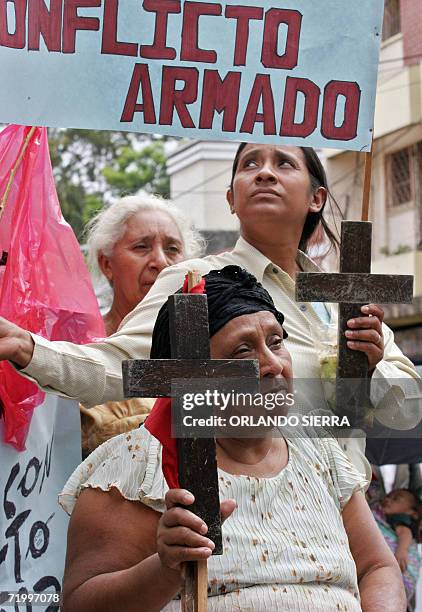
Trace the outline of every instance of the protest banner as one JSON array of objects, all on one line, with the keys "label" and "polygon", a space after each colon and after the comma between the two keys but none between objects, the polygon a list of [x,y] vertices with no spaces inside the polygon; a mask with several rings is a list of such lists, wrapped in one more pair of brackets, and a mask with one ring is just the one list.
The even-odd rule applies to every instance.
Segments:
[{"label": "protest banner", "polygon": [[377,69],[384,0],[326,0],[322,3],[305,0],[233,0],[207,2],[182,0],[49,0],[0,0],[0,121],[36,125],[134,131],[206,139],[272,142],[367,151],[371,148]]},{"label": "protest banner", "polygon": [[[43,403],[34,412],[24,453],[4,444],[0,444],[0,493],[1,497],[0,518],[0,612],[10,611],[7,594],[20,592],[23,596],[27,593],[60,593],[64,566],[68,517],[58,505],[57,497],[67,479],[81,460],[80,427],[79,407],[77,402],[48,394]],[[39,610],[58,611],[58,606],[52,598],[51,602],[33,608]],[[30,612],[33,606],[26,604],[13,605],[16,612]],[[3,435],[4,422],[0,419],[0,440]]]}]

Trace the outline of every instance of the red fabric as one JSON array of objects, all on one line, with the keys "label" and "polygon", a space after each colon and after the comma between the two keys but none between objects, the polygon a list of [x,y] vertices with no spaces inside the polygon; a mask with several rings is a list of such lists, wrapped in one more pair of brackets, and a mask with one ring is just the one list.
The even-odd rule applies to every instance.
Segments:
[{"label": "red fabric", "polygon": [[[192,294],[201,294],[205,293],[205,279],[201,277],[201,281],[198,284],[191,288],[190,292],[189,293]],[[186,275],[182,289],[183,294],[184,293],[188,293],[188,281],[188,276]]]},{"label": "red fabric", "polygon": [[171,437],[171,399],[167,398],[159,398],[155,402],[151,412],[145,422],[145,427],[153,436],[159,440],[162,445],[162,470],[168,486],[171,489],[176,488],[180,488],[179,484],[177,446],[176,438]]},{"label": "red fabric", "polygon": [[[162,445],[162,470],[169,489],[180,488],[179,480],[178,467],[177,440],[171,436],[171,399],[167,398],[158,398],[155,403],[150,414],[145,422],[145,427],[153,436],[159,440]],[[201,294],[205,293],[205,279],[201,279],[200,283],[191,288],[190,294]],[[186,275],[182,290],[184,294],[188,292],[188,278]]]},{"label": "red fabric", "polygon": [[[17,168],[0,223],[0,257],[3,251],[8,253],[7,266],[0,266],[0,315],[22,327],[51,340],[65,340],[80,344],[105,336],[105,330],[91,282],[79,245],[73,232],[62,216],[55,188],[49,153],[46,128],[36,128],[29,141],[20,164],[17,162],[31,128],[22,126],[10,125],[0,133],[0,199],[5,194],[13,167]],[[5,428],[4,441],[14,446],[18,450],[24,450],[33,410],[44,401],[44,394],[32,383],[22,377],[6,362],[0,362],[0,399],[4,409]]]}]

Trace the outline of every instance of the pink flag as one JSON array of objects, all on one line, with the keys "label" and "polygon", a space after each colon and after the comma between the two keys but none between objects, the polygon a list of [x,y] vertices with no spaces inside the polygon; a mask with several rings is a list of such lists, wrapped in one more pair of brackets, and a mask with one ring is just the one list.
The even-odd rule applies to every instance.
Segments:
[{"label": "pink flag", "polygon": [[[0,315],[22,327],[51,340],[65,340],[80,344],[105,336],[104,327],[89,275],[79,245],[71,228],[63,219],[56,192],[49,154],[46,128],[33,128],[11,125],[0,133],[0,202],[5,203],[4,213],[0,220]],[[5,423],[5,441],[19,450],[24,449],[33,410],[43,402],[44,394],[32,383],[17,374],[9,363],[2,361],[0,365],[0,395]]]}]

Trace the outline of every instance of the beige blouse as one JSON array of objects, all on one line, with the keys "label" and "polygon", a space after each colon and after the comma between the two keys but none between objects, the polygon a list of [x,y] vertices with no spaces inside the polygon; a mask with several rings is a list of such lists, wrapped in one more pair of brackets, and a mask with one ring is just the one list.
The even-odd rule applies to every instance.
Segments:
[{"label": "beige blouse", "polygon": [[[288,464],[277,476],[270,478],[234,476],[219,469],[220,500],[234,498],[239,506],[223,526],[224,555],[209,558],[209,610],[275,611],[290,610],[304,612],[361,611],[355,564],[351,554],[341,515],[342,510],[354,492],[365,488],[366,482],[352,465],[334,439],[310,439],[297,437],[287,439],[289,454]],[[113,438],[95,450],[72,474],[59,497],[60,504],[70,514],[81,491],[85,487],[97,487],[105,491],[115,487],[129,500],[139,501],[160,512],[165,510],[164,498],[167,488],[161,469],[161,444],[143,427]],[[172,601],[163,609],[167,611],[180,610],[180,601]]]}]

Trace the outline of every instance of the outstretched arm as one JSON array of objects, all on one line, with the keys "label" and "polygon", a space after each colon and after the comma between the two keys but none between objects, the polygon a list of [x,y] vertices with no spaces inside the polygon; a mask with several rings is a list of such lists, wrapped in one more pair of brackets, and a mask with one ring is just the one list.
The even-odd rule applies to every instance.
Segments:
[{"label": "outstretched arm", "polygon": [[362,492],[355,492],[343,509],[343,521],[348,536],[350,548],[356,564],[362,608],[363,612],[405,612],[407,607],[405,594],[401,574],[397,562],[385,541],[374,519]]},{"label": "outstretched arm", "polygon": [[[122,321],[121,329],[111,336],[101,341],[80,346],[67,342],[56,341],[52,342],[31,334],[4,320],[0,319],[0,359],[7,359],[18,366],[21,374],[38,384],[43,391],[55,393],[81,401],[87,407],[101,404],[106,401],[123,399],[123,392],[121,362],[126,359],[149,359],[152,333],[157,314],[164,301],[182,285],[186,271],[190,269],[189,262],[166,268],[160,275],[144,300]],[[202,270],[206,264],[196,265],[195,259],[195,267]]]},{"label": "outstretched arm", "polygon": [[203,274],[208,272],[212,266],[206,260],[192,260],[169,267],[162,271],[146,297],[122,322],[120,328],[116,333],[102,341],[81,346],[61,341],[50,342],[38,336],[34,336],[35,343],[32,359],[27,363],[28,356],[31,352],[27,336],[25,346],[16,356],[17,343],[14,333],[13,350],[8,344],[1,348],[4,333],[0,330],[0,359],[10,359],[24,369],[20,373],[36,383],[42,390],[77,399],[87,407],[98,405],[110,400],[118,401],[124,398],[123,392],[121,362],[126,359],[149,359],[152,333],[156,317],[159,310],[168,297],[181,287],[186,273],[193,267]]}]

